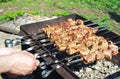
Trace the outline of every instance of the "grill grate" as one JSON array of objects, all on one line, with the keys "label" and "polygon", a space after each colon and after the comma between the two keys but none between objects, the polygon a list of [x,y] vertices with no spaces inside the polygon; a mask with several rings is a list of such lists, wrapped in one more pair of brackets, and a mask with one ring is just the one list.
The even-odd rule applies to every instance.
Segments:
[{"label": "grill grate", "polygon": [[[116,42],[119,42],[120,40],[120,36],[108,30],[103,27],[100,27],[97,23],[93,23],[91,20],[87,20],[84,18],[75,14],[71,14],[71,15],[65,17],[61,17],[56,19],[51,20],[42,22],[34,23],[21,26],[21,30],[19,34],[19,35],[24,36],[22,35],[26,35],[30,36],[28,38],[32,39],[34,42],[34,44],[28,45],[22,45],[22,49],[24,50],[35,45],[35,48],[33,50],[29,51],[34,54],[37,53],[39,53],[41,55],[45,53],[48,54],[53,54],[51,55],[47,57],[41,58],[38,60],[48,62],[54,62],[56,60],[61,60],[67,57],[71,57],[65,53],[65,51],[62,52],[58,51],[56,46],[54,46],[54,43],[50,42],[48,37],[42,32],[41,28],[45,26],[46,24],[50,24],[51,25],[59,22],[63,22],[67,20],[68,18],[72,18],[74,20],[78,19],[82,19],[84,21],[85,25],[86,25],[90,27],[97,28],[100,30],[97,32],[97,36],[98,35],[102,36],[109,40],[112,40],[114,43],[118,43],[116,44],[117,45],[120,47],[120,43],[119,43]],[[79,68],[80,70],[81,66],[87,66],[85,67],[89,66],[87,65],[81,64],[83,63],[79,61],[79,63],[68,66],[66,66],[66,62],[69,62],[67,61],[63,61],[65,62],[60,62],[56,64],[49,65],[47,68],[50,69],[55,69],[58,64],[62,65],[63,66],[59,68],[54,71],[49,75],[49,79],[57,79],[55,78],[60,79],[79,79],[79,77],[75,75],[72,71],[73,70],[74,72],[74,70]],[[113,57],[112,62],[118,65],[119,67],[120,65],[120,54],[117,54],[119,55]],[[40,73],[43,72],[42,70],[38,69],[35,73],[36,79],[39,79]],[[73,59],[76,60],[80,59],[80,57],[76,57],[76,58]],[[95,62],[91,64],[88,65],[91,65],[96,64],[96,62]],[[31,34],[35,34],[36,35],[31,35]],[[55,53],[57,52],[57,54],[54,54]],[[25,38],[24,40],[26,40]],[[73,54],[72,56],[74,56]],[[120,50],[119,51],[120,53]],[[58,76],[55,76],[56,75]]]}]

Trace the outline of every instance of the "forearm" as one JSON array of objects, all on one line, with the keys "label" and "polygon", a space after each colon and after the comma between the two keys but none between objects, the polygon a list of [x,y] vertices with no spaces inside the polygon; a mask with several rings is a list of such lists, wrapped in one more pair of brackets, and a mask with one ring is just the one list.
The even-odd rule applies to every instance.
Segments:
[{"label": "forearm", "polygon": [[8,55],[4,56],[0,56],[0,73],[4,73],[9,71],[11,69],[12,65],[11,61],[10,63],[11,57]]}]

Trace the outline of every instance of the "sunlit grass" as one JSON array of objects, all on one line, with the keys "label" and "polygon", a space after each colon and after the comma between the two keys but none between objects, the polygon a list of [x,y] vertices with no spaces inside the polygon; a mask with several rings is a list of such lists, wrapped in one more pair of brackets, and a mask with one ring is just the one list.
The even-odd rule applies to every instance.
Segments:
[{"label": "sunlit grass", "polygon": [[[88,19],[95,18],[99,18],[99,20],[95,20],[101,25],[106,24],[108,24],[107,28],[109,28],[111,30],[115,29],[114,30],[120,33],[118,29],[118,24],[114,23],[109,16],[110,15],[106,12],[115,12],[120,13],[120,0],[10,0],[12,1],[7,0],[7,2],[0,2],[0,10],[3,10],[2,14],[1,12],[0,20],[10,20],[18,16],[21,16],[25,14],[23,13],[39,14],[45,16],[54,16],[52,15],[59,16],[63,16],[67,15],[74,12],[72,11],[75,10],[76,10],[77,13],[82,16]],[[99,11],[102,11],[102,13],[99,13]],[[82,10],[84,11],[79,11]]]}]

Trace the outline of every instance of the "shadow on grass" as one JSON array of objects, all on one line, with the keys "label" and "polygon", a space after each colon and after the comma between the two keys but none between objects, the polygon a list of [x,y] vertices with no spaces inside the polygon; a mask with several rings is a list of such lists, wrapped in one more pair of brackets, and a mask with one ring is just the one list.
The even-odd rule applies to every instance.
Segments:
[{"label": "shadow on grass", "polygon": [[6,2],[11,1],[13,0],[0,0],[0,2]]},{"label": "shadow on grass", "polygon": [[112,12],[108,12],[108,13],[111,18],[112,19],[116,21],[116,22],[120,22],[120,15],[116,14],[118,13]]}]

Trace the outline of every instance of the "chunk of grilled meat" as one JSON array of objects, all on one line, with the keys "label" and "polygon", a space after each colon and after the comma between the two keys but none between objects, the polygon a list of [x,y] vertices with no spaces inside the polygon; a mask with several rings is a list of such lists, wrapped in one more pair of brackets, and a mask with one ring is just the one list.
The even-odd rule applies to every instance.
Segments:
[{"label": "chunk of grilled meat", "polygon": [[118,46],[114,45],[112,41],[107,41],[104,37],[100,36],[96,36],[96,32],[99,30],[91,27],[89,27],[85,26],[83,21],[79,19],[75,21],[70,18],[66,22],[60,23],[55,24],[51,26],[52,25],[48,25],[44,28],[41,29],[47,34],[47,36],[52,40],[50,41],[55,42],[55,44],[61,52],[62,51],[67,51],[65,52],[71,55],[75,53],[79,53],[81,57],[85,61],[82,61],[86,64],[93,62],[96,60],[100,60],[105,58],[108,59],[112,59],[112,55],[114,55],[118,54]]}]

